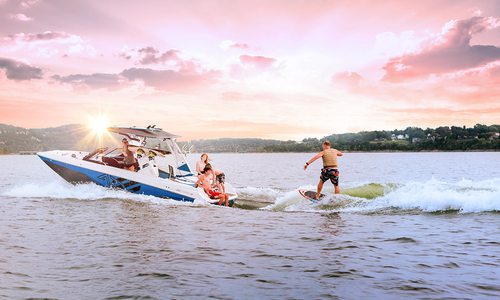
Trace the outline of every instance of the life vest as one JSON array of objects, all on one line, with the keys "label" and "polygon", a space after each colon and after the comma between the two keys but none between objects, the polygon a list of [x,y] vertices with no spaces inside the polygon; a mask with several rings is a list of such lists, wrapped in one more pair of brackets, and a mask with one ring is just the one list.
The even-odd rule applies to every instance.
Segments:
[{"label": "life vest", "polygon": [[326,167],[337,167],[338,165],[338,161],[336,151],[333,149],[326,149],[328,150],[324,150],[324,153],[322,157],[323,161],[323,166]]}]

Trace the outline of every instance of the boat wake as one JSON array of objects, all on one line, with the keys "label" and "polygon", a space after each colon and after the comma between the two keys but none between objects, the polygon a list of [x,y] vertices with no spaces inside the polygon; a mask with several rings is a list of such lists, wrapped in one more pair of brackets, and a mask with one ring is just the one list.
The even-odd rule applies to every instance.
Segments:
[{"label": "boat wake", "polygon": [[[324,193],[328,195],[320,201],[312,202],[300,196],[296,190],[286,192],[275,200],[273,204],[261,208],[266,210],[279,211],[325,212],[332,211],[358,213],[398,213],[411,211],[416,212],[456,212],[463,213],[496,212],[500,211],[500,177],[491,180],[477,181],[464,180],[454,183],[443,182],[434,179],[424,182],[411,182],[403,184],[367,184],[345,190],[342,195],[334,195],[331,187],[325,188]],[[299,189],[315,190],[315,186],[303,186]]]},{"label": "boat wake", "polygon": [[208,203],[202,203],[195,201],[195,203],[178,201],[160,198],[152,196],[131,193],[122,190],[106,188],[100,186],[93,183],[73,185],[65,182],[56,181],[45,183],[29,183],[17,185],[0,194],[4,196],[19,198],[71,199],[76,200],[114,200],[112,199],[127,200],[159,204],[174,205],[186,205],[191,206],[208,205]]},{"label": "boat wake", "polygon": [[[241,199],[238,200],[236,207],[248,209],[259,209],[274,211],[307,212],[377,213],[386,214],[394,213],[423,212],[454,212],[463,213],[500,212],[500,177],[488,180],[480,181],[463,180],[453,183],[449,183],[433,179],[423,182],[410,182],[403,184],[385,184],[371,183],[343,189],[343,194],[334,195],[332,185],[326,186],[323,193],[328,195],[319,201],[312,202],[304,198],[295,190],[287,191],[270,188],[247,187],[238,189]],[[144,195],[134,194],[121,190],[105,188],[92,183],[75,185],[59,181],[44,183],[29,183],[16,185],[5,191],[1,192],[2,196],[18,198],[34,198],[88,200],[111,200],[118,199],[165,205],[174,205],[201,206],[210,205],[198,199],[194,203],[177,201]],[[297,189],[315,190],[315,185],[299,186]]]}]

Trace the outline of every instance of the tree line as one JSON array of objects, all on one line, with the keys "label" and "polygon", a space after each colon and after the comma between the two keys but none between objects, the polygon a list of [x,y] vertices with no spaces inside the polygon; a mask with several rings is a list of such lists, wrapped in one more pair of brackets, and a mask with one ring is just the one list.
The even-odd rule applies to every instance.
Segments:
[{"label": "tree line", "polygon": [[490,126],[479,124],[472,127],[445,126],[424,129],[416,127],[408,127],[403,130],[381,131],[365,131],[354,133],[332,134],[321,139],[311,138],[305,138],[301,142],[287,141],[272,145],[263,146],[263,152],[311,152],[316,151],[320,148],[322,140],[328,140],[333,143],[334,147],[340,149],[347,151],[463,151],[486,150],[500,150],[500,141],[499,137],[500,125],[492,125]]}]

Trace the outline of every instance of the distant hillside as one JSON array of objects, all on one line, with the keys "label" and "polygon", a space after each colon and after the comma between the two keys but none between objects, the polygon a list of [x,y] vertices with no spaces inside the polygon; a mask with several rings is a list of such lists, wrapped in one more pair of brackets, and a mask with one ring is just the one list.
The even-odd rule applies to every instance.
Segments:
[{"label": "distant hillside", "polygon": [[500,151],[500,125],[486,125],[478,124],[470,128],[454,126],[422,129],[417,127],[409,127],[403,130],[381,131],[365,131],[354,133],[332,134],[321,139],[311,138],[306,138],[299,142],[295,141],[288,141],[253,139],[228,139],[206,140],[198,140],[190,142],[195,152],[314,152],[320,150],[322,140],[328,140],[333,143],[336,148],[346,151],[477,151],[481,150]]},{"label": "distant hillside", "polygon": [[346,151],[478,151],[482,150],[495,151],[500,151],[500,125],[488,125],[477,124],[471,128],[452,126],[450,127],[446,126],[424,129],[416,127],[409,127],[403,130],[381,131],[365,131],[354,133],[335,134],[324,137],[320,140],[313,138],[304,139],[302,142],[289,141],[264,147],[264,152],[314,152],[321,148],[321,140],[328,140],[334,144],[334,147]]},{"label": "distant hillside", "polygon": [[[422,129],[415,127],[409,127],[403,130],[383,131],[365,131],[357,133],[334,134],[321,139],[307,138],[299,142],[249,138],[228,138],[205,140],[196,140],[180,143],[182,147],[185,143],[195,152],[311,152],[318,151],[321,146],[321,141],[327,139],[334,143],[335,148],[347,151],[452,151],[459,150],[463,151],[486,150],[500,151],[500,125],[484,125],[478,124],[470,128],[454,126]],[[35,129],[28,129],[4,124],[0,124],[0,154],[15,153],[22,151],[41,151],[58,149],[75,150],[91,150],[97,147],[94,141],[85,138],[89,131],[82,125],[74,124],[51,128]]]},{"label": "distant hillside", "polygon": [[[187,143],[188,145],[192,146],[192,150],[196,152],[206,152],[210,153],[217,152],[266,152],[265,148],[267,147],[279,145],[283,141],[268,139],[246,138],[223,138],[219,139],[199,140],[194,140]],[[183,145],[186,143],[179,143]]]},{"label": "distant hillside", "polygon": [[37,129],[29,129],[2,124],[0,124],[0,154],[12,153],[16,153],[20,151],[41,151],[57,149],[76,149],[75,146],[85,137],[86,133],[84,126],[75,124],[51,128]]}]

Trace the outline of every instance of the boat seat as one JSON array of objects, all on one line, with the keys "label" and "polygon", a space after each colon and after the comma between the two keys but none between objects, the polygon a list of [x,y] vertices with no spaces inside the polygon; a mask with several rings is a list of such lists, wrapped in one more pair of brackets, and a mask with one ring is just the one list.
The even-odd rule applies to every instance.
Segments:
[{"label": "boat seat", "polygon": [[122,156],[117,156],[115,157],[102,157],[102,160],[106,165],[119,168],[123,168],[123,161],[124,157]]}]

